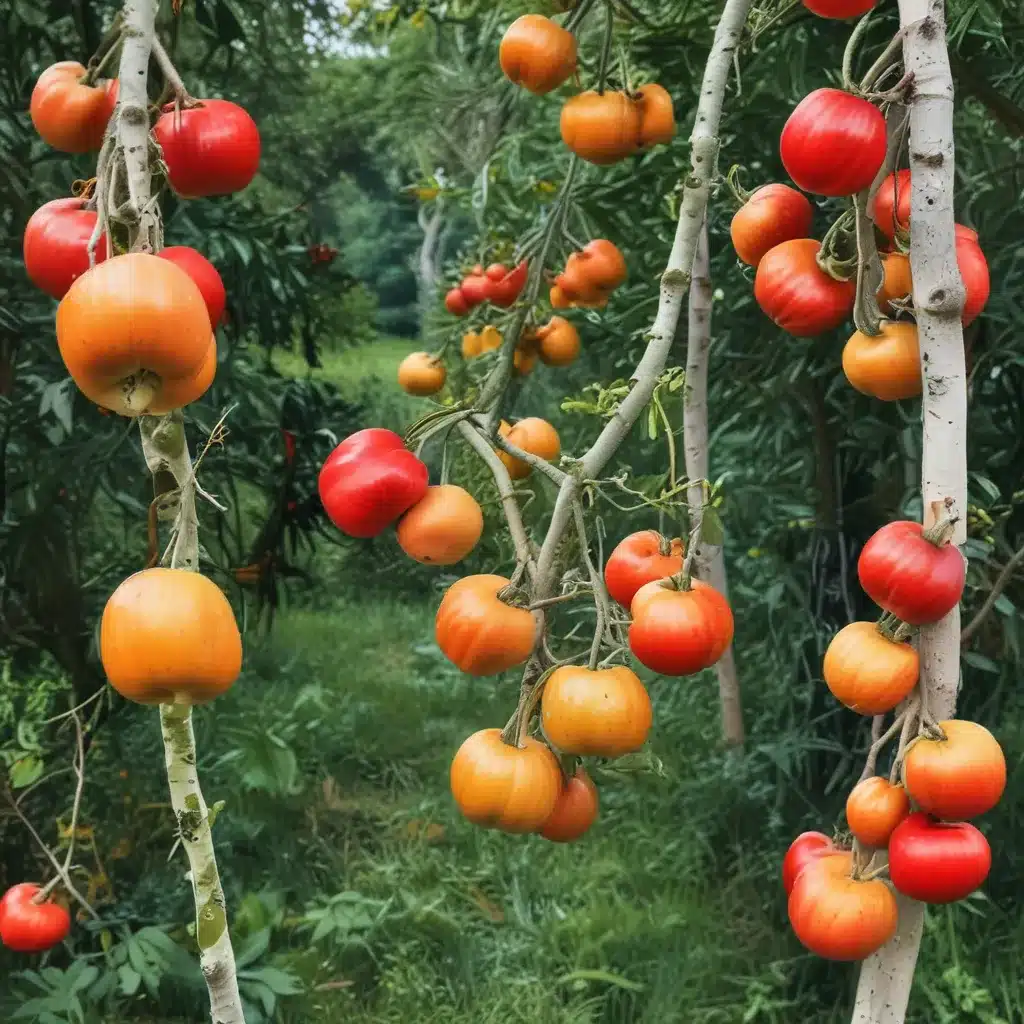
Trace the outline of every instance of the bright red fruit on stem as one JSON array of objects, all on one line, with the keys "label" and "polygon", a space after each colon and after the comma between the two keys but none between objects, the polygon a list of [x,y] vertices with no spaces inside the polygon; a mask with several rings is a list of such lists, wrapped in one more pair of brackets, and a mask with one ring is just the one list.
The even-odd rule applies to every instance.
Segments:
[{"label": "bright red fruit on stem", "polygon": [[810,93],[796,107],[785,124],[780,141],[780,157],[791,178],[804,191],[827,196],[849,196],[868,188],[881,167],[886,153],[886,122],[879,109],[866,100],[838,89],[824,88]]},{"label": "bright red fruit on stem", "polygon": [[0,901],[0,942],[8,948],[18,952],[32,953],[45,951],[60,943],[69,933],[71,921],[68,911],[58,904],[48,901],[33,903],[33,899],[40,891],[40,887],[31,883],[22,883],[9,888]]},{"label": "bright red fruit on stem", "polygon": [[990,292],[990,276],[987,261],[978,241],[977,233],[972,229],[958,223],[955,227],[956,235],[955,239],[958,268],[964,285],[966,294],[962,317],[963,326],[969,325],[982,311],[988,300]]},{"label": "bright red fruit on stem", "polygon": [[470,308],[480,304],[490,299],[494,282],[483,273],[473,273],[465,278],[460,287],[463,298]]},{"label": "bright red fruit on stem", "polygon": [[461,287],[456,287],[449,290],[445,297],[445,306],[449,313],[459,317],[464,316],[469,312],[470,306],[462,292]]},{"label": "bright red fruit on stem", "polygon": [[[509,272],[502,265],[498,264],[488,268],[487,275],[491,281],[490,293],[489,297],[491,302],[500,307],[505,308],[511,307],[519,297],[526,283],[528,276],[528,262],[524,260]],[[496,278],[490,274],[494,267],[498,267],[502,272],[500,276]]]},{"label": "bright red fruit on stem", "polygon": [[572,842],[587,832],[597,818],[599,805],[599,796],[595,785],[582,766],[577,768],[573,777],[565,782],[551,815],[540,829],[540,834],[546,839],[556,842]]},{"label": "bright red fruit on stem", "polygon": [[735,250],[739,259],[750,266],[757,267],[764,255],[774,247],[786,241],[807,237],[813,221],[813,207],[805,195],[786,185],[774,182],[756,189],[732,219],[730,233]]},{"label": "bright red fruit on stem", "polygon": [[822,958],[843,961],[861,960],[876,951],[894,935],[898,922],[898,909],[893,893],[882,879],[863,880],[852,877],[852,857],[849,852],[819,858],[804,869],[796,880],[788,902],[788,913],[795,935],[806,947]]},{"label": "bright red fruit on stem", "polygon": [[158,254],[161,258],[171,261],[184,270],[199,288],[208,311],[212,328],[216,328],[221,321],[226,301],[225,288],[220,274],[210,261],[195,249],[185,246],[173,246],[161,250]]},{"label": "bright red fruit on stem", "polygon": [[818,858],[838,851],[830,838],[823,833],[815,831],[808,831],[801,834],[793,840],[783,860],[782,867],[782,876],[784,891],[789,896],[798,877],[805,867]]},{"label": "bright red fruit on stem", "polygon": [[909,231],[910,221],[910,199],[911,173],[909,169],[902,169],[893,174],[889,174],[882,182],[875,196],[872,211],[872,217],[876,226],[889,239],[893,239],[898,229],[904,232]]},{"label": "bright red fruit on stem", "polygon": [[980,724],[964,720],[946,720],[937,724],[942,736],[934,739],[926,734],[908,748],[903,765],[903,777],[907,790],[920,809],[940,818],[952,820],[963,820],[984,814],[998,803],[1005,789],[1007,777],[1006,762],[1001,746],[992,734]]},{"label": "bright red fruit on stem", "polygon": [[101,80],[93,86],[85,85],[81,80],[86,72],[85,66],[73,61],[62,61],[48,67],[39,76],[30,98],[30,115],[33,125],[41,138],[54,148],[67,153],[83,153],[100,148],[108,122],[116,106],[118,91],[118,80]]},{"label": "bright red fruit on stem", "polygon": [[655,530],[647,530],[634,533],[621,540],[607,560],[604,573],[606,586],[611,597],[624,608],[630,608],[633,599],[639,589],[648,583],[669,577],[680,571],[683,563],[683,546],[679,537],[668,541]]},{"label": "bright red fruit on stem", "polygon": [[873,8],[876,0],[803,0],[804,6],[813,13],[825,18],[836,19],[846,19],[861,16]]},{"label": "bright red fruit on stem", "polygon": [[[97,220],[97,212],[85,209],[85,199],[72,197],[52,200],[35,211],[24,229],[23,254],[27,273],[33,284],[52,297],[58,299],[64,296],[74,281],[89,269],[87,246]],[[95,252],[96,263],[102,262],[108,256],[107,239],[105,235],[98,241]]]},{"label": "bright red fruit on stem", "polygon": [[958,548],[950,544],[938,546],[925,538],[922,524],[910,521],[895,521],[883,526],[867,541],[858,559],[858,577],[865,592],[876,604],[905,622],[915,625],[933,623],[944,617],[960,600],[965,584],[966,564]]},{"label": "bright red fruit on stem", "polygon": [[814,336],[837,327],[851,312],[855,295],[855,283],[851,281],[837,281],[818,265],[816,258],[821,244],[814,239],[794,239],[780,244],[766,253],[758,265],[754,285],[755,298],[762,310],[782,329],[798,337]]},{"label": "bright red fruit on stem", "polygon": [[428,472],[426,466],[406,448],[400,435],[382,428],[368,428],[357,432],[340,443],[322,465],[318,482],[319,495],[329,518],[342,531],[352,537],[369,538],[380,534],[423,497],[428,487]]},{"label": "bright red fruit on stem", "polygon": [[222,99],[203,100],[200,106],[176,111],[172,105],[168,105],[154,126],[153,135],[162,148],[170,183],[175,192],[186,198],[228,194],[242,190],[252,181],[258,169],[260,157],[260,139],[257,127],[247,112],[238,105]]},{"label": "bright red fruit on stem", "polygon": [[637,591],[631,605],[632,624],[629,629],[628,640],[631,651],[643,665],[662,675],[682,676],[693,674],[716,663],[732,641],[734,628],[733,616],[727,600],[708,583],[692,579],[690,591],[665,588],[657,581],[645,585]]},{"label": "bright red fruit on stem", "polygon": [[926,903],[941,904],[954,902],[968,896],[983,884],[991,868],[991,849],[983,834],[971,824],[962,822],[950,823],[936,821],[924,812],[916,812],[905,819],[893,832],[889,841],[888,852],[890,880],[895,888],[906,896]]}]

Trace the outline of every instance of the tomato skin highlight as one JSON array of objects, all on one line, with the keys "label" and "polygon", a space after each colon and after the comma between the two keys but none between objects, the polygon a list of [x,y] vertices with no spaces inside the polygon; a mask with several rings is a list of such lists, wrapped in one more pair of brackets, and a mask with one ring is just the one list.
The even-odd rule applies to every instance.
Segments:
[{"label": "tomato skin highlight", "polygon": [[910,812],[910,799],[904,787],[892,784],[885,777],[873,776],[860,781],[849,794],[846,804],[846,815],[850,830],[860,843],[871,848],[885,848],[892,832]]},{"label": "tomato skin highlight", "polygon": [[812,337],[839,326],[851,313],[855,295],[854,281],[838,281],[821,269],[816,259],[821,244],[815,239],[793,239],[776,246],[763,256],[757,267],[754,289],[755,298],[762,310],[780,327],[788,333],[798,337]]},{"label": "tomato skin highlight", "polygon": [[977,817],[995,807],[1003,795],[1007,778],[1005,756],[1000,745],[991,732],[978,723],[962,720],[947,720],[937,724],[946,739],[921,738],[907,751],[903,766],[903,778],[908,791],[920,808],[937,818],[961,820]]},{"label": "tomato skin highlight", "polygon": [[924,538],[922,525],[916,522],[899,520],[883,525],[865,544],[858,559],[858,578],[865,592],[877,605],[911,625],[922,625],[939,621],[960,602],[965,583],[966,564],[958,548],[950,543],[939,547]]},{"label": "tomato skin highlight", "polygon": [[379,535],[425,495],[428,484],[427,467],[406,448],[403,439],[392,431],[381,428],[368,428],[351,435],[339,444],[323,463],[318,480],[318,489],[325,511],[335,526],[350,536],[364,539]]},{"label": "tomato skin highlight", "polygon": [[25,953],[36,953],[45,951],[59,944],[70,932],[71,920],[68,911],[57,903],[46,901],[36,904],[31,901],[40,891],[40,887],[32,883],[20,883],[9,888],[0,900],[0,943],[13,951]]},{"label": "tomato skin highlight", "polygon": [[839,851],[835,846],[831,838],[823,833],[815,831],[807,831],[796,837],[788,849],[782,863],[782,880],[785,893],[789,896],[799,875],[810,863],[819,858]]},{"label": "tomato skin highlight", "polygon": [[[604,572],[605,584],[612,599],[625,608],[629,608],[638,590],[648,583],[672,576],[682,569],[684,554],[682,541],[677,537],[668,542],[655,530],[646,530],[627,535],[615,548],[607,559]],[[662,553],[662,545],[669,546],[669,553]]]},{"label": "tomato skin highlight", "polygon": [[806,196],[785,184],[773,183],[757,188],[733,217],[730,227],[730,234],[738,259],[755,269],[767,252],[783,242],[806,237],[810,232],[813,220],[813,208]]},{"label": "tomato skin highlight", "polygon": [[825,959],[841,961],[861,960],[875,952],[894,936],[898,923],[898,910],[895,897],[885,882],[879,879],[857,880],[850,877],[853,856],[849,853],[839,853],[814,860],[798,876],[788,899],[788,915],[796,937],[810,950]]},{"label": "tomato skin highlight", "polygon": [[987,878],[991,867],[991,849],[983,834],[971,824],[964,822],[938,822],[923,812],[914,812],[893,831],[888,849],[890,879],[897,890],[908,897],[932,904],[952,903],[964,898],[979,888]]},{"label": "tomato skin highlight", "polygon": [[470,309],[470,305],[462,293],[461,287],[456,287],[449,290],[445,297],[445,306],[449,313],[455,316],[461,317],[467,315]]},{"label": "tomato skin highlight", "polygon": [[662,587],[659,581],[646,584],[638,590],[631,604],[632,621],[628,634],[628,643],[633,654],[643,665],[662,675],[675,676],[690,675],[716,664],[732,641],[734,629],[733,615],[727,600],[709,584],[699,580],[692,580],[690,591],[673,590]]}]

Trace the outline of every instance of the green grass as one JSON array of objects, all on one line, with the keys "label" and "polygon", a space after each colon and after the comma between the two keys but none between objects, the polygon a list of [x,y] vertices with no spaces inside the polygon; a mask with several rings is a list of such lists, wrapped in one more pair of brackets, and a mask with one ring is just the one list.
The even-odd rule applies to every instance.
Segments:
[{"label": "green grass", "polygon": [[311,370],[300,352],[275,350],[273,356],[273,365],[283,374],[299,377],[308,375],[333,384],[347,397],[359,394],[370,377],[393,384],[399,362],[418,347],[416,340],[386,337],[339,351],[324,350],[319,353],[323,367]]}]

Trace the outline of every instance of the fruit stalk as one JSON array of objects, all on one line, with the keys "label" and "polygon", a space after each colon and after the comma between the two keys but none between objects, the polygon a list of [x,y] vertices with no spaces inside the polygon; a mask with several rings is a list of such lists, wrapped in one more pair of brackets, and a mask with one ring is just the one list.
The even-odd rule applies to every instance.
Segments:
[{"label": "fruit stalk", "polygon": [[[200,948],[200,965],[209,991],[212,1019],[217,1024],[245,1024],[221,884],[212,840],[211,817],[200,789],[190,704],[162,705],[161,723],[169,788],[179,834],[188,859],[196,909],[196,938]],[[151,192],[151,157],[154,147],[150,140],[147,89],[148,62],[153,51],[158,0],[127,0],[123,8],[124,40],[119,69],[120,91],[118,107],[110,130],[116,141],[110,163],[112,179],[121,160],[129,199],[126,207],[108,208],[108,216],[124,219],[128,227],[130,251],[158,251],[162,246],[162,229],[159,208]],[[177,485],[165,507],[165,516],[173,520],[170,564],[175,567],[199,571],[199,547],[195,501],[197,487],[185,433],[181,410],[164,417],[140,417],[140,433],[146,463],[155,480],[168,473]],[[99,203],[105,199],[98,181]]]},{"label": "fruit stalk", "polygon": [[[689,484],[687,494],[691,522],[697,524],[703,517],[704,489],[709,472],[709,447],[707,385],[711,339],[712,288],[710,274],[706,219],[701,228],[695,253],[689,295],[687,354],[683,414],[685,471]],[[745,738],[740,685],[731,643],[715,666],[718,681],[723,737],[728,746],[741,748]],[[727,596],[726,574],[722,546],[703,543],[698,539],[696,550],[692,550],[697,577],[709,581],[723,596]]]},{"label": "fruit stalk", "polygon": [[[750,0],[727,0],[707,58],[691,141],[691,170],[683,182],[679,218],[668,264],[662,276],[658,309],[644,354],[632,375],[633,387],[575,469],[561,484],[537,563],[537,574],[531,599],[536,603],[553,595],[557,582],[557,556],[572,516],[573,503],[587,479],[595,479],[606,466],[650,402],[670,352],[684,300],[688,292],[699,233],[705,217],[712,181],[717,175],[717,161],[720,144],[718,133],[726,87],[750,6]],[[536,652],[524,671],[523,690],[529,690],[540,671]]]},{"label": "fruit stalk", "polygon": [[[961,545],[966,539],[967,472],[966,459],[966,382],[961,315],[965,295],[956,260],[953,203],[954,178],[953,87],[947,50],[943,0],[899,0],[905,70],[914,75],[914,94],[910,101],[911,205],[911,261],[922,364],[923,388],[922,497],[926,529],[944,515],[957,520],[953,543]],[[853,1018],[854,1024],[903,1024],[922,934],[924,905],[899,896],[900,926],[894,938],[862,964]],[[941,720],[954,717],[959,676],[960,615],[958,606],[939,622],[922,627],[920,637],[920,684],[923,704]]]}]

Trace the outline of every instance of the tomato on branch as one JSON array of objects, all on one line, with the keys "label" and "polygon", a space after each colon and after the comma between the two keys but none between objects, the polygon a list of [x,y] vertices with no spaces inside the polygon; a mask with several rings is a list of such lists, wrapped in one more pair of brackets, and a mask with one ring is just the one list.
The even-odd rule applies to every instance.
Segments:
[{"label": "tomato on branch", "polygon": [[428,487],[424,496],[398,521],[396,532],[398,541],[404,552],[419,563],[437,565],[451,565],[466,557],[475,547],[482,535],[484,523],[481,507],[474,497],[461,487],[449,484]]},{"label": "tomato on branch", "polygon": [[917,326],[914,322],[885,320],[880,324],[878,336],[871,336],[856,330],[844,347],[842,357],[843,371],[849,382],[858,392],[886,401],[903,400],[919,396],[922,390],[921,367]]},{"label": "tomato on branch", "polygon": [[[28,277],[36,287],[57,300],[63,298],[74,282],[89,270],[88,244],[97,222],[97,211],[86,209],[86,198],[70,197],[56,199],[46,203],[33,213],[26,226],[23,239],[23,255]],[[98,241],[95,250],[95,262],[99,263],[107,259],[109,240],[104,233]]]},{"label": "tomato on branch", "polygon": [[553,842],[573,842],[588,831],[598,816],[599,798],[597,788],[584,768],[580,765],[572,778],[566,780],[558,796],[554,809],[539,831],[541,836]]},{"label": "tomato on branch", "polygon": [[443,388],[448,374],[442,361],[429,353],[420,351],[412,353],[404,358],[398,368],[397,377],[400,388],[409,395],[423,397],[435,394]]},{"label": "tomato on branch", "polygon": [[[623,255],[613,243],[605,239],[596,239],[588,243],[581,251],[572,253],[567,260],[564,271],[555,278],[555,287],[567,304],[573,303],[585,306],[603,306],[613,290],[623,284],[627,277],[627,267]],[[557,305],[552,297],[552,305]]]},{"label": "tomato on branch", "polygon": [[172,262],[184,270],[199,288],[207,308],[212,329],[216,328],[222,320],[226,301],[226,293],[222,278],[217,270],[207,258],[193,248],[185,246],[172,246],[161,250],[157,255],[161,258]]},{"label": "tomato on branch", "polygon": [[325,461],[319,473],[318,491],[326,513],[336,527],[349,536],[360,538],[375,537],[392,525],[401,515],[423,498],[428,486],[427,467],[408,449],[400,436],[384,428],[368,428],[359,431],[342,441]]},{"label": "tomato on branch", "polygon": [[841,703],[852,710],[864,715],[875,715],[890,711],[909,695],[917,681],[919,672],[918,651],[908,643],[890,640],[874,622],[860,621],[848,624],[834,636],[824,656],[823,675],[828,688]]},{"label": "tomato on branch", "polygon": [[50,66],[41,73],[33,90],[30,101],[30,116],[34,127],[42,139],[55,149],[72,154],[81,154],[101,147],[108,122],[116,106],[118,94],[118,79],[102,80],[92,87],[81,82],[87,69],[75,61],[63,61]]},{"label": "tomato on branch", "polygon": [[913,899],[932,904],[946,904],[965,898],[980,887],[988,876],[991,866],[991,849],[983,834],[971,824],[964,822],[949,823],[937,821],[924,812],[915,812],[902,821],[890,838],[888,846],[889,879],[899,892]]},{"label": "tomato on branch", "polygon": [[70,932],[71,918],[66,908],[50,900],[33,902],[41,891],[40,887],[32,883],[20,883],[9,888],[0,899],[0,943],[15,952],[30,953],[44,952],[62,942]]},{"label": "tomato on branch", "polygon": [[504,34],[499,47],[499,64],[506,77],[514,83],[537,95],[543,95],[557,88],[575,73],[577,62],[577,44],[573,34],[548,18],[535,14],[526,14],[516,19]]},{"label": "tomato on branch", "polygon": [[849,794],[846,804],[846,817],[851,832],[860,843],[871,848],[885,848],[890,836],[899,823],[910,814],[910,800],[906,790],[901,786],[893,784],[883,777],[873,776],[860,781]]},{"label": "tomato on branch", "polygon": [[785,893],[789,896],[798,877],[809,864],[821,857],[841,852],[835,845],[832,839],[823,833],[815,831],[807,831],[796,837],[790,845],[782,862],[782,880]]},{"label": "tomato on branch", "polygon": [[[499,434],[511,444],[527,453],[552,462],[558,459],[560,452],[560,438],[554,427],[546,421],[537,417],[528,417],[518,421],[513,427],[503,420],[499,426]],[[500,450],[497,454],[514,481],[524,479],[531,474],[533,467],[524,460]]]},{"label": "tomato on branch", "polygon": [[683,542],[677,537],[669,540],[654,530],[646,530],[627,535],[613,550],[606,561],[604,573],[605,584],[612,599],[628,610],[638,590],[645,585],[674,575],[682,569],[684,552]]},{"label": "tomato on branch", "polygon": [[788,241],[804,238],[809,234],[813,220],[813,208],[806,196],[785,184],[773,183],[757,188],[733,217],[730,227],[730,234],[737,255],[742,262],[756,268],[764,256],[776,246]]}]

